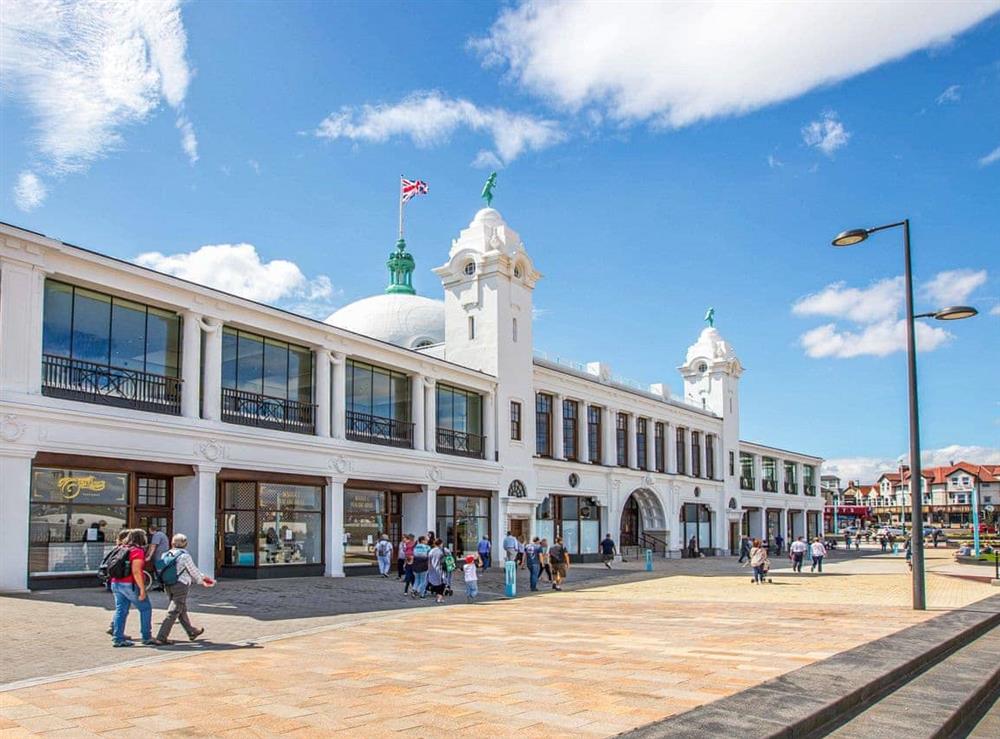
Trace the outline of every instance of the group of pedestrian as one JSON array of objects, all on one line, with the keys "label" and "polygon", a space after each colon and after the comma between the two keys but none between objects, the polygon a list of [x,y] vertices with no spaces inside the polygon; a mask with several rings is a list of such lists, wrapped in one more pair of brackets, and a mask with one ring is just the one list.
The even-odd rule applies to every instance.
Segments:
[{"label": "group of pedestrian", "polygon": [[[442,603],[445,597],[451,595],[453,573],[457,568],[457,563],[453,554],[432,530],[418,537],[407,533],[396,549],[398,578],[404,581],[404,597],[418,599],[426,598],[428,594],[433,595],[436,603]],[[393,548],[387,535],[382,535],[376,548],[380,573],[384,577],[388,577],[389,561]],[[476,592],[469,593],[469,580],[467,568],[463,565],[467,587],[467,595],[471,601],[475,598]],[[475,569],[477,559],[473,556],[472,561]]]},{"label": "group of pedestrian", "polygon": [[[104,558],[101,568],[106,577],[106,585],[114,598],[115,607],[113,619],[108,629],[114,647],[132,647],[135,642],[124,633],[129,612],[133,606],[139,612],[141,641],[144,645],[159,646],[171,644],[168,636],[178,619],[192,642],[204,633],[204,628],[195,627],[191,622],[187,606],[188,589],[194,583],[210,588],[215,584],[213,579],[203,574],[196,566],[187,548],[188,541],[186,535],[178,533],[168,542],[166,534],[153,524],[147,532],[140,529],[123,529],[119,534],[115,545]],[[150,601],[146,576],[146,571],[150,572],[150,584],[158,582],[169,598],[168,610],[155,638],[152,635],[152,605]]]},{"label": "group of pedestrian", "polygon": [[[753,569],[753,577],[751,582],[755,584],[762,584],[766,581],[772,582],[769,573],[771,566],[768,547],[758,538],[751,539],[743,536],[741,543],[739,563],[745,563]],[[812,560],[811,572],[817,572],[822,573],[822,563],[827,554],[826,547],[820,537],[816,537],[811,544],[807,544],[803,536],[799,536],[789,545],[788,556],[792,563],[792,572],[801,573],[806,553],[810,553]]]}]

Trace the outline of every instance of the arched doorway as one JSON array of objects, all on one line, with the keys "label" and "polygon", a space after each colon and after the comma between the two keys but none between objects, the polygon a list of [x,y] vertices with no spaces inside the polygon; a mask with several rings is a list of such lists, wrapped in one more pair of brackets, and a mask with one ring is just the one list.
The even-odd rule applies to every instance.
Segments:
[{"label": "arched doorway", "polygon": [[666,516],[662,505],[656,493],[647,488],[638,488],[630,494],[624,505],[621,517],[619,535],[619,547],[641,546],[665,552],[667,546],[666,535]]}]

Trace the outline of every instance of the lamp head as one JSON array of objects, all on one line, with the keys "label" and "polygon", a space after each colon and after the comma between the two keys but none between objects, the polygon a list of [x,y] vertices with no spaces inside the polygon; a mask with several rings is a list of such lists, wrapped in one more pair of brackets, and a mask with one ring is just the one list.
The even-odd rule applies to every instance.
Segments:
[{"label": "lamp head", "polygon": [[977,308],[969,306],[951,306],[935,312],[932,316],[937,320],[959,320],[973,317],[978,314]]},{"label": "lamp head", "polygon": [[855,245],[867,239],[869,232],[865,229],[853,229],[842,232],[832,240],[832,245],[838,247],[843,247]]}]

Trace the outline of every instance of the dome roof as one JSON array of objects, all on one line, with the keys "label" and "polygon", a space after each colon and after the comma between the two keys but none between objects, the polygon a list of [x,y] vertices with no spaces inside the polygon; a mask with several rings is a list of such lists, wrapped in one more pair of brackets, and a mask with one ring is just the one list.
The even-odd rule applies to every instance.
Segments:
[{"label": "dome roof", "polygon": [[702,331],[696,343],[688,348],[686,358],[686,365],[698,358],[713,360],[731,360],[736,359],[736,355],[732,347],[722,337],[714,327],[708,327]]},{"label": "dome roof", "polygon": [[406,348],[414,348],[444,342],[445,307],[443,301],[412,294],[382,294],[358,300],[336,311],[326,319],[326,323]]}]

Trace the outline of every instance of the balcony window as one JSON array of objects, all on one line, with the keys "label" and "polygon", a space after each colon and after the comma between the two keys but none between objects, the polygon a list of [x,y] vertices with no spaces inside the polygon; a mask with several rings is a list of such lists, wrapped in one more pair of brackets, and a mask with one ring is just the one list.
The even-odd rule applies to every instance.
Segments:
[{"label": "balcony window", "polygon": [[229,423],[313,434],[315,407],[312,403],[312,352],[307,348],[225,326],[222,338],[222,420]]},{"label": "balcony window", "polygon": [[180,414],[180,346],[181,318],[175,313],[52,280],[46,280],[44,300],[42,376],[43,393],[50,396],[173,414]]},{"label": "balcony window", "polygon": [[763,473],[762,487],[765,492],[777,492],[777,460],[766,456],[762,458],[762,475]]},{"label": "balcony window", "polygon": [[616,417],[616,462],[619,467],[628,467],[628,447],[627,443],[628,421],[628,416],[624,413],[618,413]]},{"label": "balcony window", "polygon": [[552,457],[552,435],[551,430],[553,397],[539,392],[536,396],[536,455],[544,457]]},{"label": "balcony window", "polygon": [[790,494],[798,494],[797,471],[797,465],[795,462],[785,461],[783,466],[785,482],[784,485],[784,492]]},{"label": "balcony window", "polygon": [[686,461],[686,432],[684,428],[678,428],[676,431],[676,460],[677,474],[686,474],[687,466]]},{"label": "balcony window", "polygon": [[715,479],[714,439],[714,436],[710,434],[706,434],[705,438],[706,456],[706,477],[709,479]]},{"label": "balcony window", "polygon": [[815,467],[811,465],[805,465],[803,469],[804,481],[804,494],[811,496],[816,496],[815,477]]},{"label": "balcony window", "polygon": [[563,455],[566,460],[574,460],[578,459],[577,446],[578,402],[571,400],[564,400],[562,411],[563,435]]},{"label": "balcony window", "polygon": [[602,408],[594,406],[588,406],[588,441],[589,461],[594,464],[600,464],[602,451]]},{"label": "balcony window", "polygon": [[437,388],[436,404],[437,422],[436,447],[438,452],[482,459],[484,455],[484,437],[482,433],[482,397],[477,393],[438,383]]},{"label": "balcony window", "polygon": [[414,428],[411,418],[410,378],[406,374],[349,359],[346,368],[346,436],[351,440],[396,447],[412,448]]},{"label": "balcony window", "polygon": [[692,431],[691,438],[692,477],[701,477],[701,436],[700,432]]},{"label": "balcony window", "polygon": [[752,454],[740,452],[740,487],[744,490],[755,490],[755,482],[754,459]]},{"label": "balcony window", "polygon": [[665,472],[665,427],[663,423],[657,422],[654,426],[654,457],[655,471],[661,473]]},{"label": "balcony window", "polygon": [[644,418],[638,418],[636,422],[637,426],[636,436],[637,436],[636,446],[637,450],[637,467],[641,470],[647,470],[648,421]]}]

